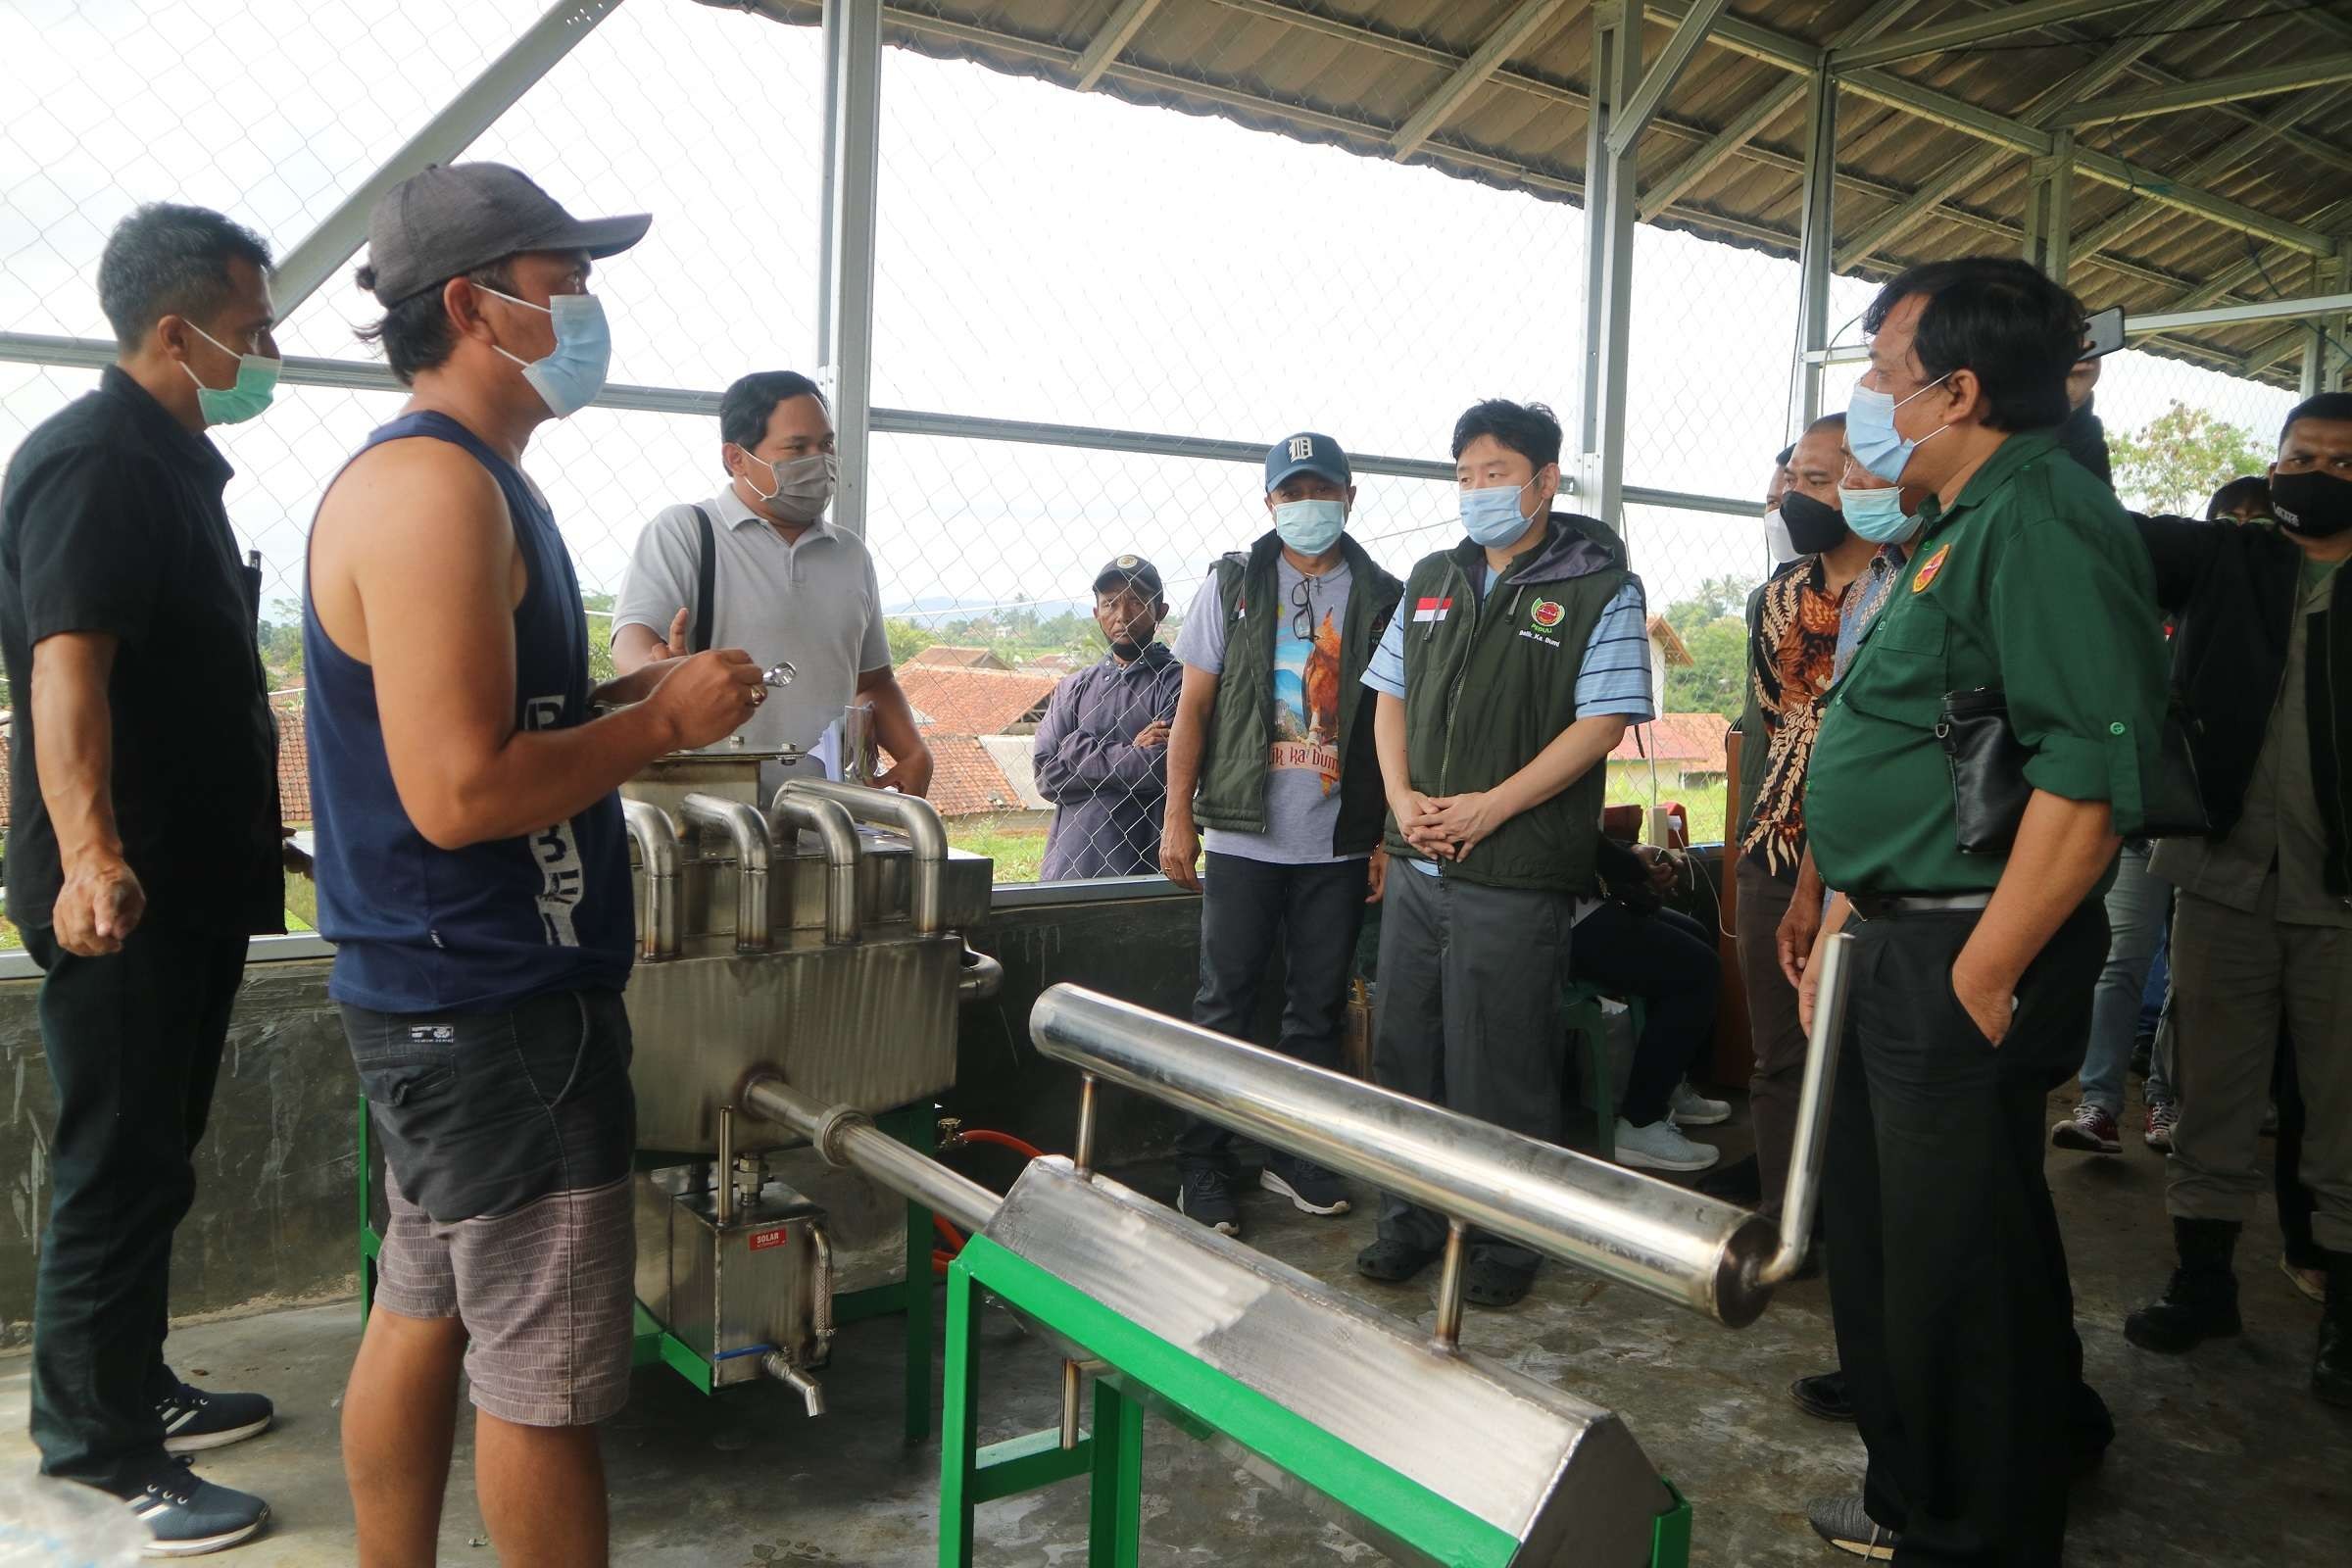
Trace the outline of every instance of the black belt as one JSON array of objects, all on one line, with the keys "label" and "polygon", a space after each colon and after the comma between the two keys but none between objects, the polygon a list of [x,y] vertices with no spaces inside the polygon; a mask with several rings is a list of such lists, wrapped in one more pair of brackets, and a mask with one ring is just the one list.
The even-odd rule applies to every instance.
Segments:
[{"label": "black belt", "polygon": [[1946,894],[1894,894],[1857,893],[1848,895],[1848,901],[1854,911],[1867,921],[1900,915],[1933,912],[1979,911],[1986,907],[1992,895],[1989,891]]}]

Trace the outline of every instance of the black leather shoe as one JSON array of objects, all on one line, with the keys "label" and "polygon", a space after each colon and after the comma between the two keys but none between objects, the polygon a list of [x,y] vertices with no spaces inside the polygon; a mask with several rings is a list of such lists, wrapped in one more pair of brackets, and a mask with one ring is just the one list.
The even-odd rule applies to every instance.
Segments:
[{"label": "black leather shoe", "polygon": [[2127,1316],[2124,1334],[2132,1345],[2160,1353],[2180,1354],[2210,1338],[2235,1336],[2243,1331],[2237,1303],[2237,1283],[2230,1262],[2240,1227],[2238,1222],[2176,1217],[2173,1223],[2180,1260],[2160,1299]]},{"label": "black leather shoe", "polygon": [[1851,1422],[1856,1419],[1853,1405],[1842,1369],[1799,1378],[1789,1386],[1791,1399],[1808,1414],[1825,1421]]},{"label": "black leather shoe", "polygon": [[2312,1392],[2323,1401],[2352,1407],[2352,1252],[2323,1250],[2323,1265],[2328,1278],[2328,1297],[2318,1334],[2317,1348],[2311,1379]]}]

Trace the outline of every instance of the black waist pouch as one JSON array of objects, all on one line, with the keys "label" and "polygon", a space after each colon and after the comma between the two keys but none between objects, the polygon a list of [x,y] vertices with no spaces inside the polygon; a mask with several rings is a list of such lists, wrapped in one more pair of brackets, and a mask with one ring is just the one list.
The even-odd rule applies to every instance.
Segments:
[{"label": "black waist pouch", "polygon": [[2169,706],[2161,733],[2158,766],[2153,776],[2143,780],[2143,819],[2138,836],[2146,838],[2208,836],[2212,830],[2188,735],[2193,719],[2187,712],[2179,691],[2170,694]]},{"label": "black waist pouch", "polygon": [[2012,846],[2033,788],[2024,774],[2029,754],[2017,741],[2009,723],[2004,692],[1989,687],[1946,694],[1936,733],[1946,755],[1951,775],[1958,849],[1967,854],[2005,855]]}]

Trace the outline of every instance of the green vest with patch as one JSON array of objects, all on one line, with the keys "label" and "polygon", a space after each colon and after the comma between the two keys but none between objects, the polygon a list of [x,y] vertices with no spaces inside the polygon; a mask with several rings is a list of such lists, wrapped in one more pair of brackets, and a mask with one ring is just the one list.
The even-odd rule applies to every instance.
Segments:
[{"label": "green vest with patch", "polygon": [[[1280,538],[1271,530],[1253,543],[1249,555],[1229,554],[1214,562],[1224,625],[1224,662],[1200,769],[1193,812],[1200,826],[1260,834],[1267,830],[1266,796],[1275,724],[1273,679],[1276,635],[1284,611],[1279,590]],[[1351,537],[1343,535],[1341,548],[1351,577],[1342,636],[1338,748],[1342,802],[1332,854],[1342,856],[1368,854],[1379,840],[1386,804],[1372,733],[1373,693],[1361,678],[1403,590],[1398,580],[1379,566]]]},{"label": "green vest with patch", "polygon": [[[1592,631],[1628,576],[1623,547],[1611,530],[1593,518],[1555,513],[1544,542],[1515,559],[1482,603],[1478,585],[1485,552],[1472,541],[1423,559],[1412,570],[1403,599],[1408,765],[1413,788],[1431,798],[1489,790],[1528,764],[1576,720],[1576,683]],[[1590,890],[1607,780],[1604,760],[1550,800],[1511,818],[1459,861],[1439,861],[1442,874],[1487,885],[1582,893]],[[1544,577],[1564,528],[1574,531],[1605,558],[1605,564],[1564,577]],[[1392,855],[1428,859],[1405,845],[1392,814],[1386,840]]]}]

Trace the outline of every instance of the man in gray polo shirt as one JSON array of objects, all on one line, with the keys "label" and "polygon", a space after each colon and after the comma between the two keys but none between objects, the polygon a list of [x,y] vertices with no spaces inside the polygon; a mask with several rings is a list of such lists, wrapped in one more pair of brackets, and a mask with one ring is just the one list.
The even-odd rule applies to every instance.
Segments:
[{"label": "man in gray polo shirt", "polygon": [[[812,752],[797,770],[839,775],[837,720],[854,700],[873,706],[876,738],[895,763],[876,783],[916,795],[926,794],[934,763],[892,669],[875,568],[862,542],[823,520],[836,485],[835,435],[824,399],[811,379],[791,370],[745,375],[726,390],[720,406],[721,461],[730,482],[713,499],[666,508],[643,530],[618,597],[612,643],[616,670],[624,675],[648,662],[711,647],[744,647],[762,666],[788,661],[797,672],[738,732],[748,745]],[[762,771],[763,796],[795,771],[772,763]]]}]

